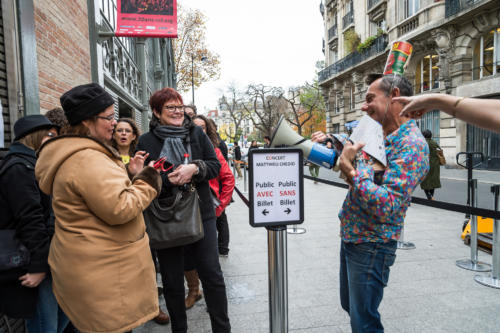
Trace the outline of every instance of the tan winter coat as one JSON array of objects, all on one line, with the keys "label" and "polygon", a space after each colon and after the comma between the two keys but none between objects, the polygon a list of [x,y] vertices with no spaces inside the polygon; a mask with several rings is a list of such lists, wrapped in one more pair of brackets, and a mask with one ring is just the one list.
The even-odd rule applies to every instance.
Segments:
[{"label": "tan winter coat", "polygon": [[76,328],[82,332],[123,332],[128,331],[154,318],[158,313],[158,298],[155,274],[142,212],[156,196],[161,187],[161,178],[153,168],[147,167],[131,181],[119,155],[112,149],[98,141],[87,137],[63,136],[48,141],[41,149],[35,172],[42,191],[53,196],[52,203],[56,219],[54,236],[50,247],[49,262],[53,279],[53,290],[59,304]]}]

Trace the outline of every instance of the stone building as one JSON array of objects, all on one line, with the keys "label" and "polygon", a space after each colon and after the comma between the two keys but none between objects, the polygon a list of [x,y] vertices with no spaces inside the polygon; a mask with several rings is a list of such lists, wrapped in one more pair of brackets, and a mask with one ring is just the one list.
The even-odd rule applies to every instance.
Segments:
[{"label": "stone building", "polygon": [[[500,98],[500,2],[496,0],[324,0],[320,7],[325,27],[324,45],[325,67],[319,74],[319,80],[327,105],[327,130],[331,132],[343,132],[348,130],[353,122],[363,114],[360,110],[367,87],[363,80],[367,73],[382,72],[392,42],[401,40],[413,43],[414,51],[405,75],[414,85],[415,95],[436,92],[461,96],[485,98]],[[455,154],[465,151],[481,151],[485,156],[484,168],[500,169],[500,135],[475,127],[436,110],[428,113],[418,122],[421,128],[431,130],[436,141],[443,147],[450,167],[455,164]]]},{"label": "stone building", "polygon": [[8,146],[12,139],[12,126],[17,119],[25,115],[43,113],[59,105],[60,95],[75,85],[96,82],[104,86],[115,99],[116,117],[133,117],[143,131],[147,130],[148,119],[152,116],[148,106],[148,100],[151,92],[165,86],[175,86],[175,71],[171,39],[117,38],[112,35],[116,20],[116,0],[78,0],[70,1],[48,0],[0,0],[0,29],[0,97],[2,105],[4,145]]}]

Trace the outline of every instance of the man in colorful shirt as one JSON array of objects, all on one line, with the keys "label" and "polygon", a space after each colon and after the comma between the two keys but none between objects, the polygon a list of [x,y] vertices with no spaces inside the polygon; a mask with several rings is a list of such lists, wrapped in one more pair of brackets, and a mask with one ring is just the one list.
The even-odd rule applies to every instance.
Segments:
[{"label": "man in colorful shirt", "polygon": [[[357,159],[355,169],[352,162],[363,145],[358,143],[354,145],[346,144],[340,159],[340,167],[351,186],[345,200],[339,216],[341,223],[340,280],[340,295],[342,307],[350,314],[352,332],[383,332],[378,308],[383,296],[383,289],[388,282],[390,267],[394,264],[397,241],[400,237],[405,215],[411,199],[411,194],[416,186],[423,180],[429,169],[428,161],[429,149],[415,121],[399,115],[404,105],[391,101],[394,96],[411,96],[413,88],[406,78],[397,76],[370,75],[367,80],[368,88],[362,110],[382,125],[384,131],[387,161],[387,166],[383,175],[379,181],[375,181],[375,175],[372,165],[367,163],[368,159]],[[312,140],[320,140],[321,136],[315,136]]]}]

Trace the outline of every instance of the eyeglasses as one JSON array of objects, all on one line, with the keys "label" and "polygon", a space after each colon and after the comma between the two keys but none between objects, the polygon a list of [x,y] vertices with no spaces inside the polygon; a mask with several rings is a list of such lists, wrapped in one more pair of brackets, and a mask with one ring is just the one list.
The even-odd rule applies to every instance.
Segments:
[{"label": "eyeglasses", "polygon": [[170,113],[174,113],[175,111],[180,112],[184,112],[186,107],[183,105],[168,105],[163,108],[166,110]]},{"label": "eyeglasses", "polygon": [[96,118],[101,119],[103,119],[109,121],[113,121],[115,118],[114,114],[112,114],[110,115],[105,117],[103,116],[96,116]]}]

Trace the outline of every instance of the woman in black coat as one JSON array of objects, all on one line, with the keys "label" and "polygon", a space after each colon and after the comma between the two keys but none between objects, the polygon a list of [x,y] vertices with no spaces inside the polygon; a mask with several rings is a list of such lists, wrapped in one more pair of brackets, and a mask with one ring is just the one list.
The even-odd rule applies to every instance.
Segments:
[{"label": "woman in black coat", "polygon": [[[163,186],[158,199],[165,202],[171,202],[176,187],[184,185],[191,181],[195,184],[199,197],[200,210],[203,222],[204,238],[192,244],[182,246],[160,249],[156,249],[163,283],[163,290],[172,325],[172,332],[187,332],[187,321],[185,305],[184,272],[184,255],[189,256],[194,260],[203,288],[213,332],[230,332],[230,325],[227,310],[227,300],[225,284],[219,262],[216,229],[216,215],[209,187],[208,180],[216,177],[219,173],[220,165],[211,142],[201,129],[193,124],[190,118],[184,114],[184,107],[182,98],[178,92],[171,88],[165,88],[154,93],[150,99],[150,105],[154,115],[150,128],[150,132],[141,136],[136,149],[147,151],[149,155],[148,160],[156,160],[160,157],[166,157],[168,162],[175,165],[175,171],[167,174],[162,172]],[[188,164],[183,164],[188,142],[190,139],[191,153]]]},{"label": "woman in black coat", "polygon": [[4,230],[15,230],[15,236],[30,252],[30,262],[25,266],[0,272],[0,313],[4,313],[11,317],[28,319],[27,323],[29,332],[61,332],[69,321],[59,308],[52,292],[51,279],[47,260],[51,238],[54,232],[54,217],[52,213],[50,197],[41,192],[36,181],[34,170],[37,158],[36,153],[43,142],[57,135],[57,129],[47,118],[41,115],[32,115],[19,119],[14,126],[14,130],[16,137],[3,161],[0,170],[0,209],[2,216],[0,222],[0,233]]}]

